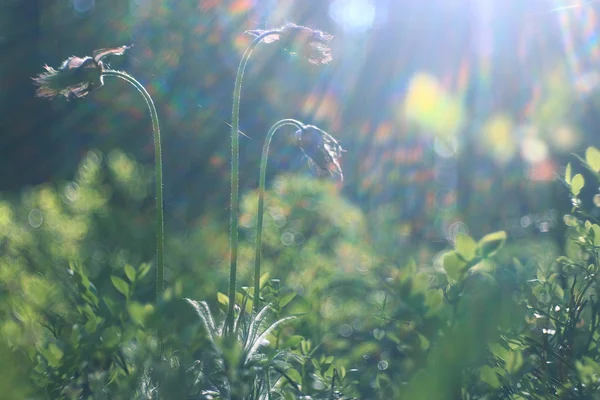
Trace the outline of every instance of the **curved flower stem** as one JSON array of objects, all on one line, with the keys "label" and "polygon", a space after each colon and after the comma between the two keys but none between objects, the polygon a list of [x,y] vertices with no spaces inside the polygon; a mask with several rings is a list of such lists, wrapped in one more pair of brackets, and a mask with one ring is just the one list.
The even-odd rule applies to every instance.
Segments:
[{"label": "curved flower stem", "polygon": [[157,251],[157,271],[156,294],[156,302],[157,304],[164,290],[164,225],[163,202],[162,156],[160,132],[158,115],[152,99],[144,87],[135,78],[123,71],[109,70],[102,71],[102,76],[113,76],[125,80],[134,86],[141,94],[144,98],[148,107],[151,116],[155,150],[155,174],[156,196]]},{"label": "curved flower stem", "polygon": [[260,269],[261,259],[262,237],[264,206],[264,198],[266,182],[266,173],[269,149],[272,138],[278,129],[284,126],[292,125],[301,130],[304,125],[300,122],[293,119],[284,119],[275,123],[270,129],[265,140],[262,152],[260,168],[258,199],[257,224],[257,233],[255,245],[254,288],[254,312],[258,313],[260,306],[260,279],[261,273]]},{"label": "curved flower stem", "polygon": [[237,72],[233,95],[231,141],[232,154],[231,169],[231,200],[230,223],[230,273],[228,299],[229,299],[228,311],[226,319],[226,331],[233,334],[234,318],[234,311],[236,287],[238,240],[239,184],[239,111],[243,76],[248,60],[254,49],[264,38],[270,35],[280,33],[279,29],[266,32],[255,38],[245,51],[240,62]]}]

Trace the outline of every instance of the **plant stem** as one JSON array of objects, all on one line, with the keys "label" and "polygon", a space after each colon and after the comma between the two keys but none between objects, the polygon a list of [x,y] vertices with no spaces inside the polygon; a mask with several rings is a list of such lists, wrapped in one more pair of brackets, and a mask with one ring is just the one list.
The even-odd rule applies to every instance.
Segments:
[{"label": "plant stem", "polygon": [[291,119],[284,119],[275,123],[270,129],[265,140],[262,152],[260,168],[258,199],[257,224],[257,233],[255,245],[255,255],[254,278],[255,287],[254,290],[254,313],[258,313],[260,305],[260,279],[261,273],[260,269],[261,259],[262,239],[264,204],[264,198],[266,182],[266,173],[269,149],[272,138],[278,129],[287,125],[293,125],[299,129],[303,129],[303,124],[297,120]]},{"label": "plant stem", "polygon": [[231,200],[230,223],[230,270],[229,291],[228,296],[229,300],[228,311],[226,321],[226,329],[229,333],[233,333],[237,266],[238,240],[239,184],[239,111],[243,76],[247,62],[255,47],[266,37],[273,34],[279,33],[278,29],[266,32],[255,38],[245,51],[239,65],[236,77],[233,95],[231,141],[232,154],[231,169]]},{"label": "plant stem", "polygon": [[107,70],[102,72],[102,76],[113,76],[124,80],[130,83],[140,92],[147,104],[152,122],[155,152],[155,169],[156,203],[157,261],[156,304],[158,302],[164,290],[164,224],[163,201],[163,188],[162,159],[161,140],[158,115],[155,106],[151,97],[144,87],[135,78],[123,71]]}]

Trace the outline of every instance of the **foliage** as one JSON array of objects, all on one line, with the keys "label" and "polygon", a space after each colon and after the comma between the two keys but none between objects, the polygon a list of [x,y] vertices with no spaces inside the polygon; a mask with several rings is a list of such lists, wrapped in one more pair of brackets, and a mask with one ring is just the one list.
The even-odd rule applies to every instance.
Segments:
[{"label": "foliage", "polygon": [[[235,81],[231,127],[231,192],[229,232],[214,211],[196,207],[202,218],[190,223],[185,211],[175,214],[164,250],[162,165],[157,113],[145,88],[126,73],[107,69],[102,57],[122,54],[129,46],[95,51],[93,57],[72,57],[35,78],[41,97],[83,97],[103,84],[103,76],[116,76],[131,82],[144,96],[151,113],[155,139],[155,203],[149,198],[151,175],[120,151],[112,151],[105,161],[97,151],[86,155],[74,181],[58,186],[47,184],[26,190],[21,198],[0,200],[0,350],[2,358],[0,389],[4,398],[265,399],[340,399],[355,396],[366,399],[511,398],[600,398],[599,313],[597,281],[600,228],[595,207],[600,207],[600,193],[590,200],[589,191],[600,178],[600,151],[590,147],[580,160],[586,172],[568,165],[564,177],[574,208],[565,218],[565,243],[551,243],[547,235],[517,241],[503,230],[487,234],[486,214],[470,206],[493,204],[473,194],[495,197],[502,189],[491,190],[492,180],[474,193],[482,155],[493,159],[484,175],[503,174],[511,165],[529,173],[530,180],[549,181],[555,169],[544,135],[557,136],[547,142],[562,150],[574,148],[577,141],[568,104],[584,102],[595,85],[594,77],[560,70],[533,83],[523,111],[488,100],[497,89],[487,81],[503,68],[470,65],[475,58],[451,51],[462,60],[458,76],[443,79],[417,72],[401,98],[395,85],[383,97],[377,85],[358,85],[364,102],[343,106],[337,96],[355,73],[347,69],[322,94],[301,99],[302,80],[295,83],[296,91],[274,81],[264,86],[264,96],[248,95],[255,112],[254,128],[267,120],[262,113],[270,102],[285,98],[289,110],[327,121],[332,128],[352,127],[345,138],[369,137],[367,144],[349,141],[349,149],[365,148],[340,164],[343,148],[324,131],[311,125],[300,125],[294,140],[321,174],[342,177],[341,164],[350,164],[350,194],[368,197],[369,216],[341,196],[338,185],[295,175],[278,177],[268,194],[264,249],[261,242],[266,156],[261,163],[258,218],[255,192],[242,197],[242,214],[238,219],[239,193],[252,169],[240,172],[240,109],[243,75],[251,52],[261,41],[313,65],[333,62],[328,33],[289,23],[278,29],[246,31],[256,38],[244,52]],[[230,51],[221,51],[223,27],[248,14],[247,4],[182,4],[179,10],[174,3],[158,7],[133,5],[131,17],[164,27],[175,21],[188,30],[171,29],[172,36],[137,34],[162,43],[142,43],[141,60],[131,58],[151,76],[162,74],[150,91],[169,98],[164,113],[180,133],[198,129],[179,124],[198,105],[219,122],[214,90],[202,91],[193,82],[204,81],[204,87],[225,84]],[[182,137],[171,131],[180,159],[206,159],[218,183],[224,162],[212,142],[202,157],[192,145],[186,158]],[[430,243],[431,231],[436,236],[461,217],[480,238],[461,233],[448,235],[453,249],[440,251],[446,242]],[[65,133],[80,129],[71,121],[82,120],[98,134],[104,129],[82,108],[65,119]],[[373,48],[361,72],[382,71],[387,56],[398,54]],[[448,194],[435,187],[399,195],[405,184],[440,182],[449,178]],[[256,51],[269,74],[278,75],[268,47]],[[184,172],[181,182],[222,199],[226,192],[190,183]],[[418,146],[412,151],[397,145],[413,132]],[[497,197],[503,203],[502,219],[520,204]],[[262,88],[264,75],[248,70],[249,79]],[[438,209],[419,223],[414,210]],[[202,18],[164,18],[176,10]],[[207,59],[186,72],[178,63]],[[356,51],[336,53],[356,64]],[[373,114],[372,98],[387,106]],[[186,90],[171,90],[181,77]],[[112,33],[129,23],[110,23]],[[196,205],[194,196],[176,200]],[[256,284],[254,290],[239,285],[239,281]],[[350,34],[352,48],[363,46]],[[262,250],[266,275],[260,276]],[[180,173],[182,162],[168,164]],[[249,269],[255,258],[254,283]],[[119,103],[130,105],[131,99],[120,97]],[[60,20],[44,13],[43,21]],[[223,268],[229,258],[229,280]],[[235,50],[248,43],[235,40]]]},{"label": "foliage", "polygon": [[[507,237],[506,232],[495,232],[477,240],[462,234],[457,236],[453,250],[435,258],[429,267],[418,266],[413,260],[397,266],[374,255],[368,246],[364,220],[351,218],[355,209],[340,199],[325,201],[324,191],[335,192],[333,185],[304,178],[282,177],[277,179],[267,197],[267,218],[271,220],[265,227],[265,253],[271,273],[302,294],[292,302],[292,308],[307,312],[301,334],[318,343],[339,361],[358,369],[357,382],[360,393],[367,398],[476,398],[490,396],[514,398],[588,398],[597,391],[596,344],[598,337],[598,310],[595,279],[598,229],[593,212],[585,211],[579,196],[586,181],[581,173],[572,177],[569,165],[565,180],[570,189],[574,206],[573,212],[564,218],[568,226],[566,258],[541,237],[519,244],[510,241],[502,253]],[[244,205],[242,219],[247,238],[252,241],[252,216],[254,200],[252,195]],[[594,176],[598,174],[598,152],[592,147],[581,161]],[[368,260],[368,274],[361,270],[359,260]],[[286,240],[286,236],[303,238],[301,244]],[[351,257],[343,258],[343,248],[353,249]],[[335,215],[341,215],[346,225],[338,224]]]},{"label": "foliage", "polygon": [[[6,202],[1,204],[2,226],[1,241],[3,249],[0,259],[2,274],[2,333],[13,353],[27,355],[32,383],[51,398],[68,398],[98,391],[123,373],[128,375],[129,369],[122,345],[137,333],[136,324],[131,324],[131,318],[139,315],[135,308],[144,308],[137,301],[140,297],[135,288],[141,286],[151,266],[147,263],[140,263],[138,258],[141,252],[138,241],[128,235],[132,230],[121,230],[121,238],[128,238],[131,247],[112,252],[114,238],[110,237],[113,221],[106,213],[110,198],[118,199],[122,195],[127,196],[130,204],[114,214],[120,214],[141,200],[140,196],[145,190],[136,190],[135,181],[142,182],[148,174],[118,151],[109,156],[109,168],[103,167],[99,154],[91,153],[83,160],[76,180],[67,184],[59,191],[47,185],[26,192],[21,204],[15,207]],[[127,271],[127,281],[120,277],[124,273],[115,271],[120,267]],[[131,258],[129,250],[138,254]]]},{"label": "foliage", "polygon": [[[564,178],[572,197],[573,211],[565,217],[567,245],[564,256],[554,257],[541,240],[519,247],[503,232],[490,233],[477,240],[461,233],[452,248],[424,266],[410,260],[398,265],[377,255],[369,242],[369,223],[357,208],[340,197],[334,183],[301,176],[279,176],[267,193],[264,237],[265,275],[261,281],[261,296],[266,307],[252,315],[252,290],[236,294],[236,335],[226,336],[210,309],[228,310],[228,296],[216,292],[227,285],[224,267],[228,233],[205,217],[183,237],[173,234],[168,242],[167,288],[158,305],[153,305],[153,222],[149,172],[117,150],[105,157],[94,151],[85,157],[74,181],[57,188],[45,185],[28,190],[20,200],[0,202],[1,346],[4,363],[0,385],[8,398],[199,398],[350,398],[509,398],[513,399],[592,398],[599,388],[597,269],[600,232],[591,200],[581,197],[598,177],[598,151],[590,148],[581,160],[586,171],[575,174],[569,164]],[[253,218],[257,194],[249,193],[242,202],[241,278],[249,281],[253,256]],[[181,300],[185,295],[219,300],[206,303]],[[543,250],[547,257],[532,257]]]},{"label": "foliage", "polygon": [[[139,235],[145,231],[152,232],[152,202],[147,199],[150,180],[148,172],[121,152],[115,150],[104,160],[101,154],[93,151],[84,158],[75,181],[66,183],[63,192],[47,185],[30,190],[19,205],[3,201],[0,208],[3,252],[1,256],[2,318],[1,329],[3,354],[7,360],[18,360],[20,368],[7,370],[9,393],[19,399],[29,392],[45,398],[100,398],[131,397],[134,392],[136,398],[201,398],[213,385],[204,377],[202,360],[208,360],[214,353],[216,342],[204,330],[208,325],[195,324],[190,312],[180,299],[183,293],[216,295],[214,281],[226,282],[222,272],[208,268],[201,269],[196,281],[181,255],[182,266],[175,264],[169,276],[175,276],[158,306],[150,304],[153,298],[152,262],[142,260],[152,253],[153,234]],[[268,383],[296,394],[301,385],[317,379],[323,382],[322,392],[343,386],[343,369],[334,380],[331,359],[322,362],[318,371],[301,365],[313,362],[301,349],[311,348],[297,334],[290,340],[278,333],[278,353],[265,353],[280,370],[288,358],[296,361],[297,371],[289,373],[285,384],[278,381],[269,368]],[[272,308],[280,322],[291,318],[278,316],[292,298],[275,296],[267,282],[264,296],[272,306],[254,317],[255,324],[248,322],[249,315],[242,313],[238,317],[240,338],[248,339],[253,331],[253,346],[246,346],[254,355],[272,329],[260,330]],[[199,238],[205,242],[217,243],[219,235],[226,242],[226,233],[202,224],[190,237],[192,243]],[[176,244],[187,243],[174,237],[169,246],[173,259],[182,254]],[[218,248],[202,253],[202,260],[223,257]],[[249,371],[264,360],[245,357]],[[306,393],[318,394],[318,390],[309,385]],[[13,388],[14,381],[23,383]],[[188,256],[195,254],[184,248]],[[208,237],[201,237],[208,228]]]}]

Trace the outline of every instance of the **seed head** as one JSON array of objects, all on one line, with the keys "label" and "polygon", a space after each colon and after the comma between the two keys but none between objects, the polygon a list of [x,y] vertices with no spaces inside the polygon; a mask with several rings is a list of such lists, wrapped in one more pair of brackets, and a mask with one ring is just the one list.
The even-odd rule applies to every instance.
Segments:
[{"label": "seed head", "polygon": [[331,176],[336,177],[343,181],[343,174],[339,162],[341,155],[344,151],[340,144],[329,134],[313,125],[305,125],[295,133],[295,139],[298,146],[308,158],[310,163],[316,168],[319,173],[325,173]]},{"label": "seed head", "polygon": [[[305,59],[312,64],[327,64],[333,60],[330,49],[327,44],[332,40],[333,36],[325,32],[298,25],[289,23],[279,29],[275,29],[273,34],[269,35],[263,39],[263,43],[271,43],[279,41],[282,47],[291,54],[296,54]],[[257,37],[270,30],[247,30],[247,34]]]},{"label": "seed head", "polygon": [[93,52],[93,57],[85,56],[85,58],[73,56],[64,61],[57,70],[47,65],[44,66],[46,72],[40,74],[33,79],[38,88],[36,92],[36,97],[53,98],[63,94],[67,99],[85,97],[94,89],[101,87],[103,84],[102,74],[105,70],[105,66],[101,60],[108,55],[122,55],[130,46],[121,46],[121,47],[106,49],[98,49]]}]

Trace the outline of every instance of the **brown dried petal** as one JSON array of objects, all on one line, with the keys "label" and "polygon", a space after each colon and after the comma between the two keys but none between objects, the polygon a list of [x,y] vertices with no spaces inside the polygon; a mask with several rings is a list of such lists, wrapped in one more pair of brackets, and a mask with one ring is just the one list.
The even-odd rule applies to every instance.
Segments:
[{"label": "brown dried petal", "polygon": [[89,94],[92,90],[103,86],[102,74],[105,69],[103,64],[100,60],[108,55],[121,55],[131,46],[120,46],[122,47],[107,49],[101,49],[94,51],[94,57],[79,57],[73,56],[64,61],[58,69],[45,65],[46,72],[40,74],[33,80],[38,87],[36,94],[39,97],[52,98],[63,94],[67,99],[84,97]]},{"label": "brown dried petal", "polygon": [[126,45],[114,48],[102,49],[98,49],[93,52],[93,56],[94,60],[98,63],[105,57],[109,55],[117,55],[119,56],[124,54],[126,50],[130,49],[133,45],[131,46],[124,46]]},{"label": "brown dried petal", "polygon": [[320,64],[327,64],[333,60],[331,53],[329,48],[319,43],[314,42],[310,44],[311,48],[310,53],[304,57],[308,59],[309,63],[317,65]]},{"label": "brown dried petal", "polygon": [[343,181],[343,173],[339,161],[343,149],[333,137],[324,131],[312,125],[307,125],[297,131],[295,135],[298,145],[310,161],[320,173],[325,173],[330,175],[336,177]]},{"label": "brown dried petal", "polygon": [[59,70],[77,69],[81,67],[86,68],[90,67],[93,68],[98,66],[91,57],[87,56],[82,58],[80,57],[72,56],[63,62],[59,68]]},{"label": "brown dried petal", "polygon": [[299,40],[307,42],[315,42],[326,43],[330,42],[333,38],[333,36],[325,32],[319,30],[315,30],[307,27],[290,23],[281,28],[281,33],[284,40]]},{"label": "brown dried petal", "polygon": [[[296,54],[305,59],[312,64],[326,64],[333,60],[327,43],[331,41],[333,36],[321,31],[290,23],[279,29],[273,30],[274,33],[263,38],[263,43],[271,43],[279,41],[284,49],[292,54]],[[257,37],[269,31],[267,30],[250,30],[245,33]]]}]

